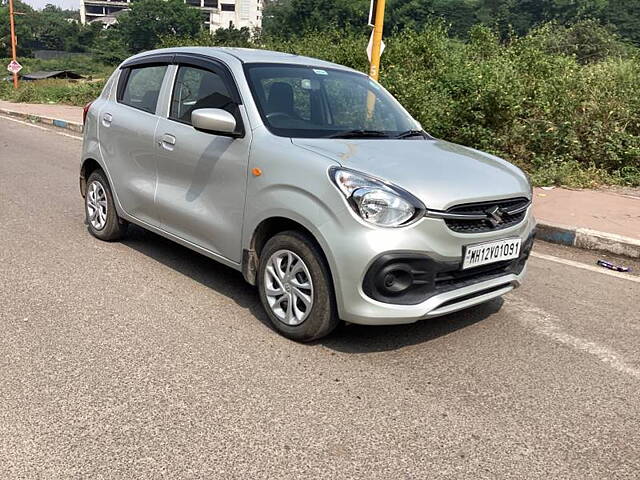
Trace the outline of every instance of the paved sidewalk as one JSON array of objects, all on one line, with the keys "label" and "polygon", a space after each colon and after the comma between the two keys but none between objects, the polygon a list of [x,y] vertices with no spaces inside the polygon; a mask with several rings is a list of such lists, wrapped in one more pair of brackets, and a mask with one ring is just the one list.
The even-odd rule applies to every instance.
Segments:
[{"label": "paved sidewalk", "polygon": [[52,104],[36,104],[16,103],[8,102],[0,100],[0,110],[5,110],[21,114],[48,118],[53,119],[57,119],[73,123],[82,124],[82,107]]},{"label": "paved sidewalk", "polygon": [[551,190],[536,188],[534,192],[534,213],[539,222],[544,222],[590,229],[619,235],[636,239],[640,239],[640,188],[636,193],[622,194],[604,190],[572,190],[561,188],[555,188]]}]

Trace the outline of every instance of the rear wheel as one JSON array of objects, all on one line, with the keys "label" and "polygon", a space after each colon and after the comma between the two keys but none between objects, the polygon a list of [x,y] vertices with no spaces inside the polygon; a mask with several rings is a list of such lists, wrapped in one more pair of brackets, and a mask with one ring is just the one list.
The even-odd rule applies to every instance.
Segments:
[{"label": "rear wheel", "polygon": [[276,235],[267,242],[260,255],[260,263],[258,275],[258,285],[261,301],[273,326],[282,334],[291,339],[302,342],[308,342],[328,335],[339,323],[330,274],[323,257],[313,242],[303,235],[295,231],[288,231]]},{"label": "rear wheel", "polygon": [[85,198],[86,221],[90,233],[97,238],[106,241],[114,241],[123,238],[127,231],[128,223],[119,217],[115,208],[113,197],[109,184],[103,171],[101,170],[96,170],[88,177]]}]

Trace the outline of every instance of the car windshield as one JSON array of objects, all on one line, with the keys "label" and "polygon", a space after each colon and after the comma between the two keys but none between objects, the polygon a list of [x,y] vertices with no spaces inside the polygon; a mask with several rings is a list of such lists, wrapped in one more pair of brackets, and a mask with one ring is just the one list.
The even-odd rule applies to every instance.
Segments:
[{"label": "car windshield", "polygon": [[377,83],[362,74],[336,69],[280,64],[251,64],[246,67],[250,86],[264,122],[271,132],[280,136],[303,138],[392,138],[409,134],[420,129],[419,125],[400,105],[396,100]]}]

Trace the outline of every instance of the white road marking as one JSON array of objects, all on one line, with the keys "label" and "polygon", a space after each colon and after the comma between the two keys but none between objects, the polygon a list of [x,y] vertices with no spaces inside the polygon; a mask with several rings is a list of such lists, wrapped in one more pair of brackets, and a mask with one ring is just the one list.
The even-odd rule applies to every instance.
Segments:
[{"label": "white road marking", "polygon": [[558,263],[590,271],[607,275],[626,280],[638,283],[640,283],[640,277],[638,277],[623,273],[610,270],[601,267],[589,265],[571,260],[561,258],[536,252],[532,252],[530,256]]},{"label": "white road marking", "polygon": [[513,295],[506,304],[514,308],[515,315],[522,323],[532,328],[535,333],[546,336],[559,343],[594,356],[607,365],[619,372],[640,380],[640,370],[628,364],[621,355],[609,348],[592,341],[572,335],[562,330],[558,319],[536,306]]},{"label": "white road marking", "polygon": [[50,132],[63,136],[71,138],[78,140],[82,140],[83,138],[79,136],[57,131],[52,128],[48,128],[38,125],[13,118],[8,116],[0,115],[0,119],[1,118],[17,123],[22,124],[30,127]]}]

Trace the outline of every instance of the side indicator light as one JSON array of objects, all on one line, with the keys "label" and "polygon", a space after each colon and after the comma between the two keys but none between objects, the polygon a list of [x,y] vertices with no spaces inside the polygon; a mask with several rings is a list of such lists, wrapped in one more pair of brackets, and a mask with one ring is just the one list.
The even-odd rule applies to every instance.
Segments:
[{"label": "side indicator light", "polygon": [[262,175],[262,170],[259,168],[253,168],[252,170],[252,174],[256,177],[258,177]]}]

